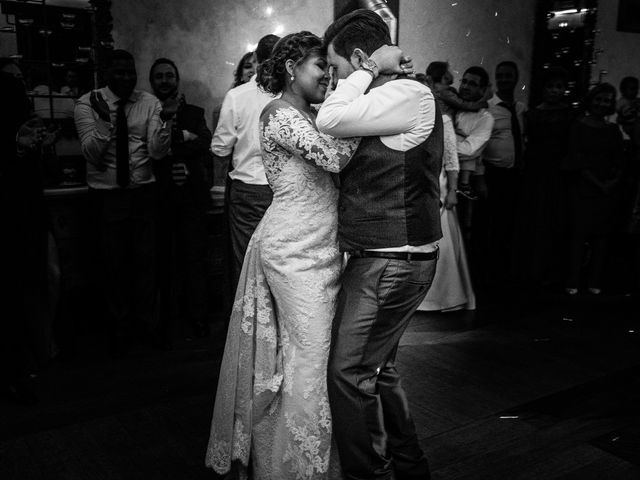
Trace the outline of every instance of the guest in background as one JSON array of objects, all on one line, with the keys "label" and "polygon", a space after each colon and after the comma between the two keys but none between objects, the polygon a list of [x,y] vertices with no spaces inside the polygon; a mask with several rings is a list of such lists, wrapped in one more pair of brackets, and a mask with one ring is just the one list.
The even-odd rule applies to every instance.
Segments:
[{"label": "guest in background", "polygon": [[[242,56],[241,60],[237,63],[236,68],[233,73],[234,78],[231,89],[248,82],[255,74],[257,61],[256,60],[255,52],[247,52]],[[215,131],[219,120],[222,104],[217,104],[212,113],[212,130]]]},{"label": "guest in background", "polygon": [[0,71],[8,74],[19,80],[22,84],[26,90],[26,81],[22,70],[18,64],[13,58],[5,57],[0,57]]},{"label": "guest in background", "polygon": [[636,153],[637,146],[635,146],[632,138],[634,127],[640,119],[640,98],[638,97],[639,85],[639,80],[635,77],[628,76],[622,79],[620,83],[620,89],[621,97],[618,99],[616,108],[617,116],[617,122],[622,131],[624,142],[624,157],[621,192],[622,200],[621,198],[622,207],[620,216],[622,223],[626,222],[630,214],[635,198],[638,182],[640,178],[640,165]]},{"label": "guest in background", "polygon": [[[471,180],[476,183],[476,190],[480,195],[484,195],[484,190],[477,187],[484,185],[480,162],[482,152],[490,138],[494,122],[493,118],[487,109],[482,109],[476,112],[462,110],[457,112],[454,121],[457,140],[457,151],[461,171],[465,170],[474,173],[480,168],[478,174],[473,176]],[[472,66],[465,71],[460,82],[459,94],[464,101],[477,102],[485,95],[486,90],[489,86],[489,76],[483,68],[478,66]],[[475,240],[471,243],[472,224],[475,213],[475,203],[466,198],[462,197],[458,209],[463,235],[469,246],[474,246]],[[481,255],[483,259],[487,252],[483,251]]]},{"label": "guest in background", "polygon": [[254,76],[256,72],[257,62],[255,52],[246,52],[242,57],[240,61],[238,62],[236,70],[234,72],[234,80],[232,88],[234,88],[238,86],[248,82]]},{"label": "guest in background", "polygon": [[114,50],[110,55],[107,66],[107,86],[83,95],[76,104],[75,120],[83,154],[87,162],[87,183],[101,222],[105,314],[113,339],[114,355],[126,354],[133,324],[139,323],[151,336],[155,285],[155,178],[152,168],[152,162],[167,156],[171,143],[172,122],[178,108],[177,101],[163,107],[155,96],[136,89],[137,75],[133,55],[123,50]]},{"label": "guest in background", "polygon": [[529,286],[553,285],[562,281],[562,263],[564,249],[559,247],[565,236],[566,207],[564,186],[561,167],[567,154],[570,130],[574,115],[569,105],[565,101],[568,73],[564,69],[556,67],[545,71],[542,103],[525,113],[525,122],[527,126],[526,142],[517,229],[517,270],[519,279]]},{"label": "guest in background", "polygon": [[172,60],[160,57],[152,65],[149,75],[149,81],[153,91],[164,107],[174,102],[179,104],[172,123],[171,149],[169,155],[154,163],[158,193],[158,235],[157,240],[158,252],[159,306],[160,324],[163,344],[168,346],[172,314],[186,320],[197,337],[208,335],[209,325],[207,317],[206,268],[205,260],[207,251],[206,213],[209,202],[209,193],[205,178],[205,167],[212,136],[206,124],[203,108],[186,103],[183,95],[179,96],[180,78],[178,68]]},{"label": "guest in background", "polygon": [[[632,239],[632,246],[634,258],[633,265],[633,269],[635,273],[635,283],[633,287],[636,295],[640,295],[640,180],[636,179],[637,183],[636,188],[636,195],[629,223],[629,229]],[[640,163],[640,120],[637,120],[631,132],[631,140],[634,147],[635,161]]]},{"label": "guest in background", "polygon": [[[231,293],[235,292],[240,274],[247,246],[254,231],[272,200],[272,193],[265,176],[259,139],[259,117],[263,109],[274,97],[259,89],[254,75],[248,82],[230,90],[226,95],[221,109],[220,118],[211,143],[211,149],[214,155],[214,186],[223,186],[227,183],[226,174],[229,163],[234,167],[228,174],[230,180],[227,194],[229,233],[232,252]],[[259,65],[267,59],[279,37],[272,35],[267,35],[260,40],[255,53]]]},{"label": "guest in background", "polygon": [[568,149],[569,153],[564,167],[568,174],[568,202],[570,226],[569,269],[566,285],[566,292],[571,295],[577,294],[583,280],[582,267],[588,244],[590,253],[586,283],[588,292],[599,295],[601,291],[609,237],[615,225],[616,211],[619,207],[617,196],[621,173],[621,162],[623,150],[622,137],[618,126],[607,121],[606,117],[615,113],[616,91],[612,85],[604,83],[598,85],[588,92],[584,102],[586,113],[572,125]]},{"label": "guest in background", "polygon": [[[442,233],[442,238],[439,243],[439,253],[438,266],[431,286],[418,309],[426,311],[448,311],[462,309],[475,310],[475,296],[472,285],[462,234],[459,226],[456,209],[457,199],[459,164],[457,150],[457,142],[452,120],[449,115],[443,115],[443,166],[440,178],[440,214]],[[443,86],[431,84],[432,76],[428,76],[430,86],[437,100],[437,89]]]},{"label": "guest in background", "polygon": [[72,68],[68,68],[65,74],[65,84],[61,87],[60,92],[61,94],[70,96],[76,98],[85,93],[85,92],[81,90],[78,71]]},{"label": "guest in background", "polygon": [[[440,106],[442,114],[454,119],[457,112],[462,111],[477,112],[488,107],[487,99],[492,97],[492,92],[489,86],[485,89],[482,98],[475,100],[467,100],[461,97],[452,85],[454,78],[450,70],[448,62],[436,61],[430,63],[426,70],[427,85],[430,86]],[[458,191],[462,196],[468,199],[473,200],[478,199],[470,183],[471,174],[473,170],[471,167],[476,162],[471,162],[465,158],[463,162],[463,168],[459,171]]]},{"label": "guest in background", "polygon": [[517,212],[518,191],[523,159],[524,114],[527,109],[524,103],[516,100],[514,94],[519,78],[519,69],[513,61],[503,61],[498,64],[495,71],[496,94],[489,100],[489,111],[495,120],[491,136],[483,152],[482,159],[485,170],[484,177],[486,181],[488,195],[485,203],[488,234],[488,249],[493,265],[490,281],[500,286],[509,285],[513,270],[513,245]]},{"label": "guest in background", "polygon": [[31,109],[22,80],[11,73],[1,71],[0,76],[0,103],[8,114],[0,116],[0,205],[3,233],[0,237],[0,261],[3,286],[0,290],[0,301],[6,310],[0,321],[0,393],[8,395],[13,401],[23,404],[33,404],[38,400],[29,384],[29,376],[50,360],[53,346],[47,284],[47,267],[49,220],[44,197],[41,159],[40,150],[53,142],[54,138],[40,119],[32,116]]},{"label": "guest in background", "polygon": [[617,122],[623,130],[625,138],[629,138],[635,123],[640,116],[640,98],[638,97],[639,87],[639,80],[635,77],[628,76],[622,79],[619,86],[621,95],[617,102],[616,108],[617,118]]}]

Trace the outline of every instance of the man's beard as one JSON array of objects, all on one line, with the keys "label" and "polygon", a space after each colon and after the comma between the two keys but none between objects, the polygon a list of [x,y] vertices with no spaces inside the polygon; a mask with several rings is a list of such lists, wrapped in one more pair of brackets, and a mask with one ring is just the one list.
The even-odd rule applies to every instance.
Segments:
[{"label": "man's beard", "polygon": [[164,101],[168,99],[169,98],[176,97],[178,92],[178,88],[177,87],[172,89],[166,93],[164,93],[160,91],[155,92],[156,96],[159,100]]}]

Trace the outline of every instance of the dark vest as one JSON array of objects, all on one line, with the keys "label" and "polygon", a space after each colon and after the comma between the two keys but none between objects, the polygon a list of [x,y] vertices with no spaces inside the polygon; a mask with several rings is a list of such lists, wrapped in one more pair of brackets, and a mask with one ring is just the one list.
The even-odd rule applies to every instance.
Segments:
[{"label": "dark vest", "polygon": [[338,238],[341,251],[350,251],[411,245],[419,246],[441,239],[439,178],[442,166],[443,142],[443,130],[441,113],[436,105],[436,121],[432,132],[423,143],[405,152],[394,150],[384,145],[379,137],[363,137],[358,149],[347,166],[340,174],[341,181]]}]

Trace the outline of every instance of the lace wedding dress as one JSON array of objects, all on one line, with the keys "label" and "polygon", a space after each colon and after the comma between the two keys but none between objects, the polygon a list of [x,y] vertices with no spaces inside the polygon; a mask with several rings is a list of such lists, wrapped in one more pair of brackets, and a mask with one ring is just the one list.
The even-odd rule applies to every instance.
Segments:
[{"label": "lace wedding dress", "polygon": [[242,478],[267,479],[331,479],[340,477],[337,456],[331,446],[331,419],[326,388],[326,367],[330,343],[330,333],[338,292],[342,258],[337,246],[337,189],[332,178],[348,161],[358,146],[358,139],[335,139],[317,132],[313,119],[282,100],[275,100],[263,111],[260,129],[266,175],[274,194],[273,201],[253,235],[246,254],[230,322],[217,391],[206,463],[218,473],[227,473],[233,466]]}]

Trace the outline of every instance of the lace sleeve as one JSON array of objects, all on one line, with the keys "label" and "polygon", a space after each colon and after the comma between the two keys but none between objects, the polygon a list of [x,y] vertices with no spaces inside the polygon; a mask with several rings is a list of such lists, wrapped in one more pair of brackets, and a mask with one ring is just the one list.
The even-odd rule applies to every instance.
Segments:
[{"label": "lace sleeve", "polygon": [[297,110],[290,106],[277,105],[269,109],[263,116],[262,138],[264,142],[277,144],[289,152],[315,164],[325,170],[336,173],[342,170],[347,164],[359,145],[360,138],[344,138],[340,139],[318,132],[314,125]]},{"label": "lace sleeve", "polygon": [[443,151],[443,167],[445,171],[459,171],[459,160],[457,150],[456,136],[452,121],[448,115],[443,115],[444,150]]}]

